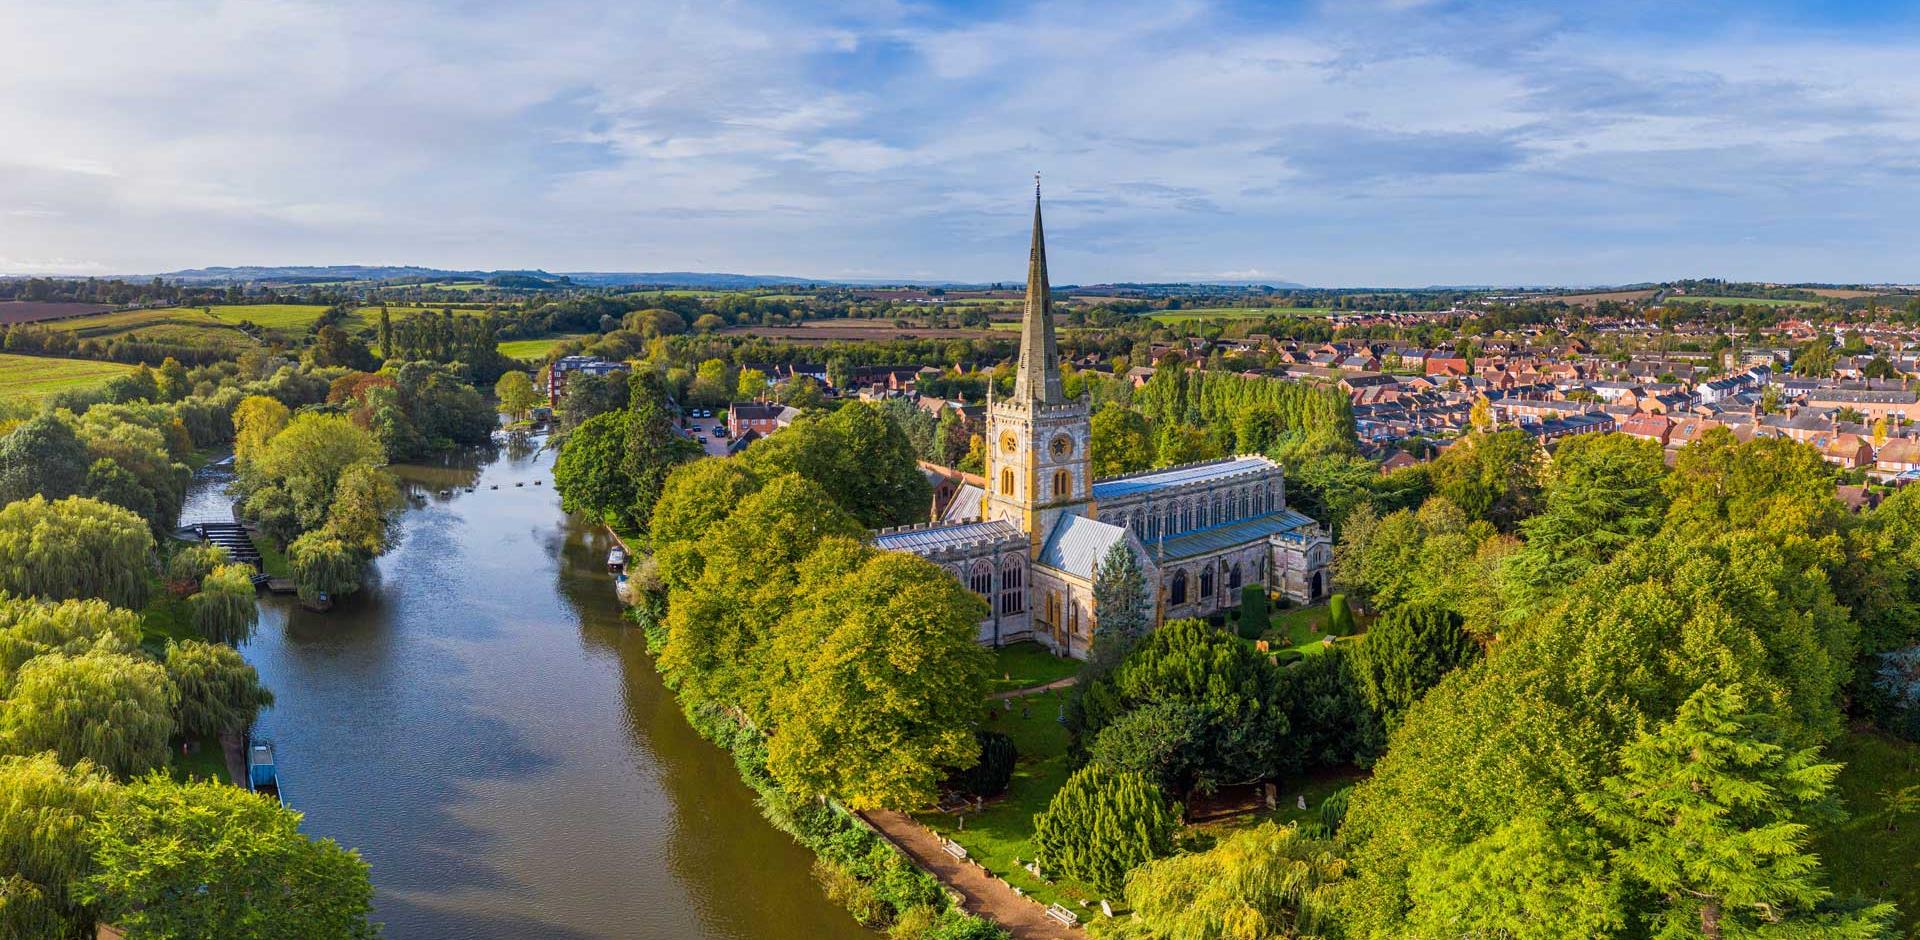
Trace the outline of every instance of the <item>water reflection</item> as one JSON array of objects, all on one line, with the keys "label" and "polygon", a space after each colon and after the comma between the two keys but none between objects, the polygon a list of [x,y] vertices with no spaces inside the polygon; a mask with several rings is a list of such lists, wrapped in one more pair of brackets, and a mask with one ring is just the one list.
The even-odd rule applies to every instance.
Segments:
[{"label": "water reflection", "polygon": [[[550,478],[551,456],[532,437],[472,459],[394,468],[417,497],[401,519],[396,547],[378,562],[374,586],[322,615],[276,599],[265,599],[259,636],[245,649],[279,699],[260,726],[276,742],[290,802],[307,814],[306,829],[360,849],[374,866],[378,915],[392,937],[474,938],[872,938],[821,896],[808,875],[809,855],[762,821],[727,757],[694,735],[651,667],[639,632],[622,620],[603,566],[608,537],[596,527],[574,524],[560,513]],[[197,479],[189,512],[225,512],[217,474]]]}]

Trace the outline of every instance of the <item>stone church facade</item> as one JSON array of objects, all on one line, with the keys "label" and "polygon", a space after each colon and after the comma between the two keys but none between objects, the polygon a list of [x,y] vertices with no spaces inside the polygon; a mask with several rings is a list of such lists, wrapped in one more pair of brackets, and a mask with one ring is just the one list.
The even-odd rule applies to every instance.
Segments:
[{"label": "stone church facade", "polygon": [[1136,553],[1153,597],[1155,621],[1204,616],[1238,606],[1242,586],[1259,585],[1303,603],[1322,599],[1329,589],[1331,548],[1326,532],[1314,520],[1286,508],[1284,474],[1278,465],[1262,455],[1241,456],[1097,480],[1091,476],[1090,402],[1064,394],[1051,309],[1039,195],[1037,187],[1021,343],[1013,395],[988,402],[986,487],[964,486],[939,522],[880,531],[874,538],[878,548],[918,553],[950,571],[991,606],[978,638],[990,646],[1032,638],[1064,655],[1085,658],[1097,626],[1093,605],[1093,574],[1114,543],[1124,542]]}]

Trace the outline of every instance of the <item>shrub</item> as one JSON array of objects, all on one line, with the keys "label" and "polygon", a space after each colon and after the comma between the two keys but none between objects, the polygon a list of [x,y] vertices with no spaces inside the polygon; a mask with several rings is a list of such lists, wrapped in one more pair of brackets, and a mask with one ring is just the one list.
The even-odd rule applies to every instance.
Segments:
[{"label": "shrub", "polygon": [[1330,633],[1339,636],[1345,636],[1354,633],[1355,625],[1346,595],[1336,593],[1329,598],[1329,610],[1328,629]]},{"label": "shrub", "polygon": [[1239,631],[1241,636],[1248,639],[1257,639],[1267,630],[1270,619],[1267,596],[1263,587],[1256,585],[1245,585],[1241,591],[1241,601],[1239,613]]},{"label": "shrub", "polygon": [[1353,787],[1348,785],[1335,792],[1325,799],[1320,808],[1320,821],[1328,833],[1337,833],[1345,818]]},{"label": "shrub", "polygon": [[997,796],[1007,790],[1018,756],[1017,749],[1010,737],[1002,733],[982,729],[974,732],[981,748],[979,759],[973,767],[955,773],[947,782],[946,788],[982,798]]},{"label": "shrub", "polygon": [[1092,764],[1074,773],[1053,797],[1046,810],[1036,815],[1034,841],[1038,848],[1038,860],[1044,872],[1076,879],[1102,892],[1115,896],[1123,890],[1127,873],[1140,864],[1171,853],[1176,820],[1158,788],[1140,774]]}]

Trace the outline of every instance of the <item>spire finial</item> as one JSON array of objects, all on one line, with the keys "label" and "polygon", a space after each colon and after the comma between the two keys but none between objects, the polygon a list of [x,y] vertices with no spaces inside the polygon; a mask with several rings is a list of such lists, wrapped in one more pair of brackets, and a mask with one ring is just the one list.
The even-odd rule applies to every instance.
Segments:
[{"label": "spire finial", "polygon": [[1041,191],[1041,175],[1037,170],[1034,175],[1036,200],[1040,199]]}]

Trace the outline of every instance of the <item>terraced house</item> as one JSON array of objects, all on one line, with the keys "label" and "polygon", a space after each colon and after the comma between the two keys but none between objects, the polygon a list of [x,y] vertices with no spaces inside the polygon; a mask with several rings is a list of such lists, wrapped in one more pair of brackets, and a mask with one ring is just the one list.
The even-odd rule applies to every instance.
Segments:
[{"label": "terraced house", "polygon": [[984,485],[967,484],[949,503],[940,522],[879,532],[875,544],[884,549],[913,552],[942,565],[992,606],[980,629],[980,640],[991,645],[1032,638],[1064,654],[1085,658],[1098,625],[1093,605],[1093,580],[1101,561],[1116,543],[1126,542],[1141,561],[1154,597],[1156,620],[1205,615],[1237,605],[1243,585],[1259,585],[1305,603],[1329,591],[1331,542],[1320,524],[1287,508],[1283,470],[1264,455],[1241,456],[1098,480],[1091,478],[1090,402],[1064,394],[1052,317],[1039,195],[1037,187],[1021,344],[1012,396],[989,401],[987,412],[988,455]]}]

